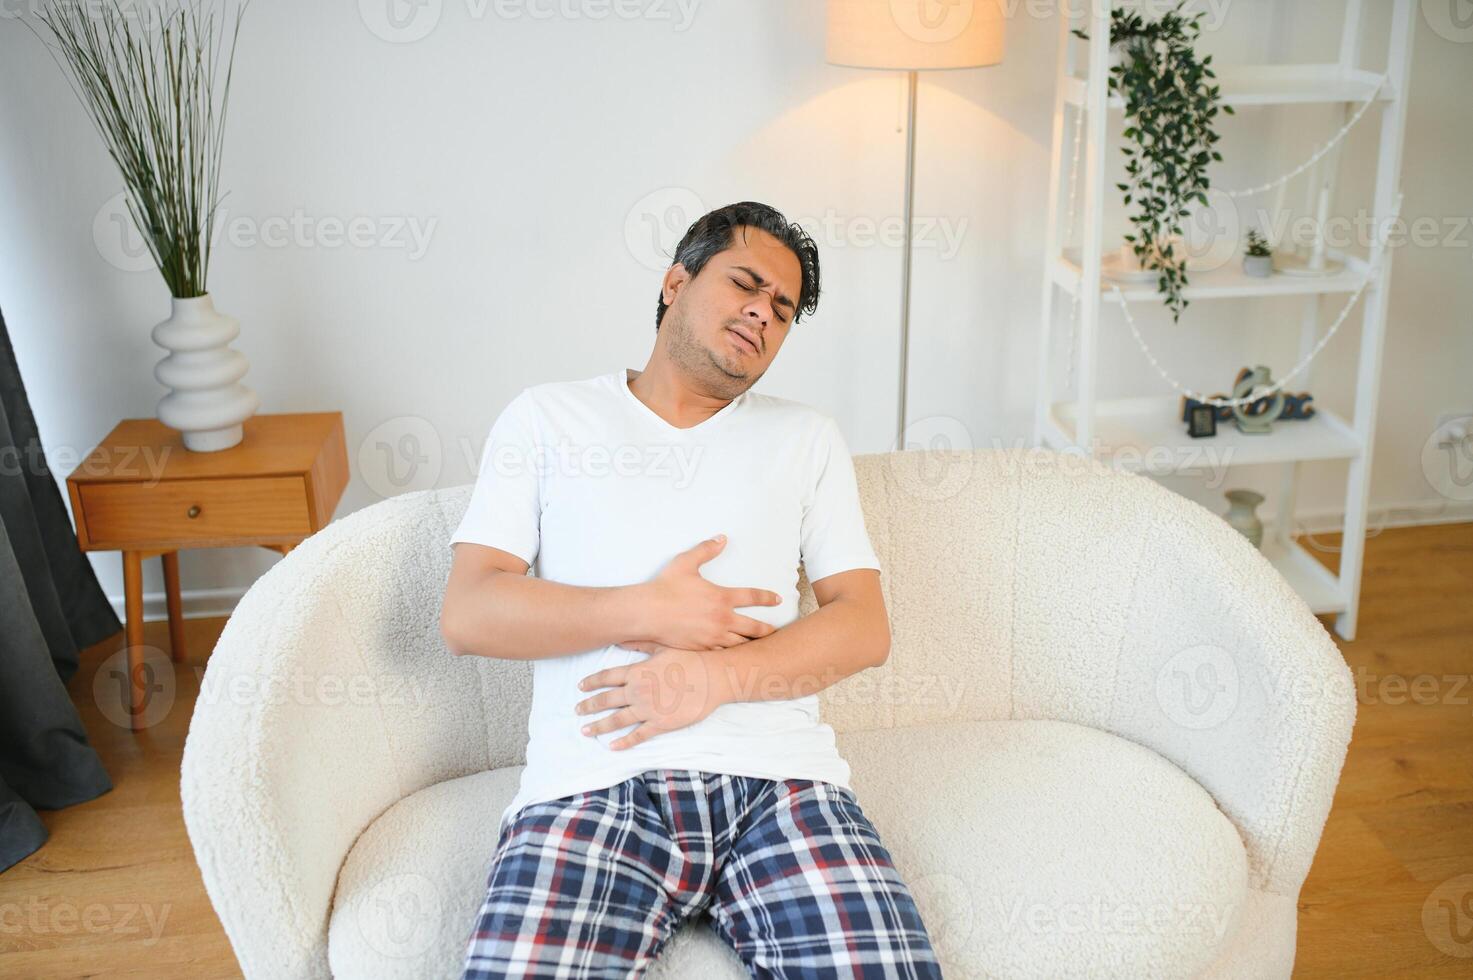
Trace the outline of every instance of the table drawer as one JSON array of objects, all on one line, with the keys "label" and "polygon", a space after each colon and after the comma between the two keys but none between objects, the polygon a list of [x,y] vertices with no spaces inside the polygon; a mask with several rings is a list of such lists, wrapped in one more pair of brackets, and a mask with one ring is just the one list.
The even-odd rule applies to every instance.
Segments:
[{"label": "table drawer", "polygon": [[255,544],[276,537],[286,540],[304,538],[311,533],[306,487],[299,475],[242,479],[167,480],[152,486],[134,483],[106,483],[82,484],[79,489],[88,547],[104,549],[182,544],[229,544],[233,539]]}]

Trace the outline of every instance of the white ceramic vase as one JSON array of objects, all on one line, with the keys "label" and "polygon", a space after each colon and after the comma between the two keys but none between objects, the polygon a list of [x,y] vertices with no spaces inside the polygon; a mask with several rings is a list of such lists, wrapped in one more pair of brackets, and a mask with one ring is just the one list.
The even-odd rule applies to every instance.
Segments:
[{"label": "white ceramic vase", "polygon": [[172,315],[152,328],[152,340],[170,353],[155,365],[155,379],[172,390],[159,401],[156,414],[160,421],[181,433],[184,446],[190,451],[207,452],[225,450],[242,442],[244,421],[254,414],[260,403],[257,393],[239,383],[250,367],[245,356],[227,346],[239,333],[239,321],[216,311],[209,295],[188,298],[172,298]]},{"label": "white ceramic vase", "polygon": [[1229,490],[1225,495],[1230,505],[1224,517],[1228,524],[1248,539],[1255,548],[1261,548],[1265,528],[1255,509],[1266,499],[1255,491],[1244,489]]}]

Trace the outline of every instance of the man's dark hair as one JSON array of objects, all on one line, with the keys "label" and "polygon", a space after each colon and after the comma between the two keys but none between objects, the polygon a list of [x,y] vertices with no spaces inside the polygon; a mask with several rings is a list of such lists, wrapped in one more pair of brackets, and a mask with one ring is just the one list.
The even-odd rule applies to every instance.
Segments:
[{"label": "man's dark hair", "polygon": [[[682,264],[694,280],[711,257],[733,246],[736,228],[749,227],[765,231],[791,250],[799,260],[802,278],[793,318],[794,325],[802,315],[814,312],[818,303],[820,284],[818,247],[801,227],[770,206],[756,202],[747,201],[728,205],[710,212],[695,221],[678,244],[671,264]],[[655,326],[658,331],[667,308],[661,287]]]}]

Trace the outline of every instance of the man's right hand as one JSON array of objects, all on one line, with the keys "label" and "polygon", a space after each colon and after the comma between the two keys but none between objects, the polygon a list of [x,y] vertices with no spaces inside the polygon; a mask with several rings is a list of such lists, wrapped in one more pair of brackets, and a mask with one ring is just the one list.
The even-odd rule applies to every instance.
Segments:
[{"label": "man's right hand", "polygon": [[698,570],[701,565],[715,558],[724,548],[726,541],[724,535],[704,541],[677,555],[651,581],[631,587],[641,621],[649,624],[647,639],[672,647],[691,650],[705,650],[725,648],[768,635],[778,628],[766,622],[734,612],[739,607],[780,605],[782,600],[779,595],[767,589],[719,586],[705,579]]}]

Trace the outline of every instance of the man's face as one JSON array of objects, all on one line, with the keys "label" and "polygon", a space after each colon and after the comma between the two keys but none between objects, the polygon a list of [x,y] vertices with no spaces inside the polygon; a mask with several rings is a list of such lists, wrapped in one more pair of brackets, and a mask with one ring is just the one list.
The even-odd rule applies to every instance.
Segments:
[{"label": "man's face", "polygon": [[802,281],[800,263],[794,252],[763,230],[742,226],[735,229],[731,246],[710,258],[695,279],[678,263],[667,272],[663,287],[667,309],[659,331],[670,357],[689,374],[705,382],[713,394],[730,398],[751,387],[765,373],[783,343],[795,312]]}]

